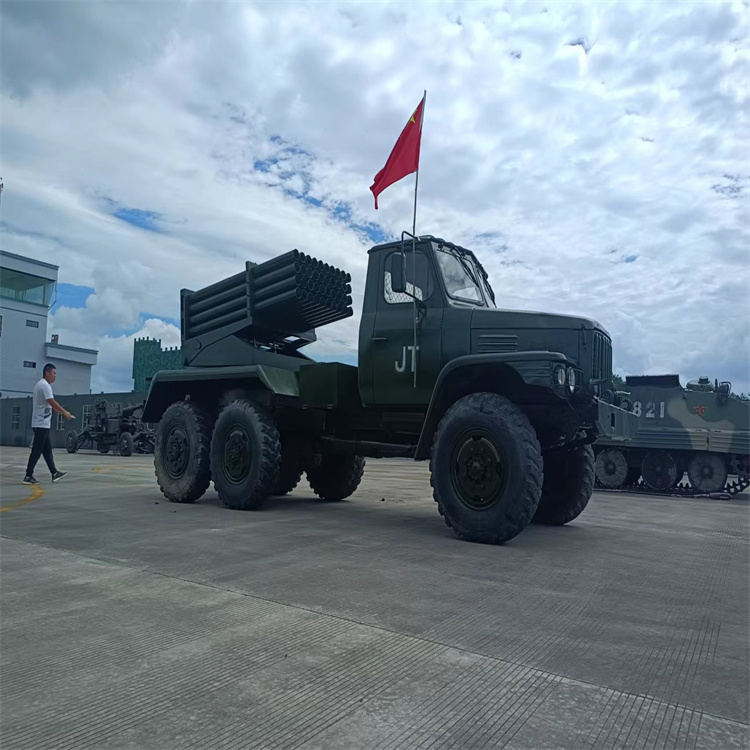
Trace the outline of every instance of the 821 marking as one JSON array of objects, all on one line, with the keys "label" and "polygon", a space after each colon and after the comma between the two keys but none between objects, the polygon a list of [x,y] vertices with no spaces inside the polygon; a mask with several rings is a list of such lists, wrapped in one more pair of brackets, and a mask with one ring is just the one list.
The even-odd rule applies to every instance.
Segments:
[{"label": "821 marking", "polygon": [[[656,402],[647,402],[645,414],[645,418],[656,418],[655,409],[656,411]],[[633,404],[632,413],[639,417],[643,414],[643,404],[639,401],[635,401]],[[665,414],[665,402],[661,401],[659,404],[659,418],[664,418]]]}]

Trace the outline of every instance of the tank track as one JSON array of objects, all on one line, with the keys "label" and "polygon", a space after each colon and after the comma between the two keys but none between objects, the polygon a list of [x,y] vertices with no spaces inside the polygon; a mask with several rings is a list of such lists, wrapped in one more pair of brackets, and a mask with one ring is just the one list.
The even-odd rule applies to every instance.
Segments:
[{"label": "tank track", "polygon": [[601,485],[597,477],[595,481],[595,489],[599,492],[622,493],[679,497],[704,497],[728,500],[733,496],[742,492],[750,486],[750,477],[739,476],[735,479],[728,480],[723,490],[711,493],[700,492],[694,488],[686,481],[682,481],[669,490],[656,490],[649,487],[640,478],[636,483],[616,488],[607,488]]}]

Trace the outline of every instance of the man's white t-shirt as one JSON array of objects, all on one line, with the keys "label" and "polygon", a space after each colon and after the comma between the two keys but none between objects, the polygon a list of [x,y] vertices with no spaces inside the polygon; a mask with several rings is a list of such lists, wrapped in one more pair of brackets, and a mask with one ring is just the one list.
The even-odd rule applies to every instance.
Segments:
[{"label": "man's white t-shirt", "polygon": [[33,400],[32,428],[51,428],[52,407],[47,403],[47,399],[53,398],[53,393],[51,385],[43,378],[34,386]]}]

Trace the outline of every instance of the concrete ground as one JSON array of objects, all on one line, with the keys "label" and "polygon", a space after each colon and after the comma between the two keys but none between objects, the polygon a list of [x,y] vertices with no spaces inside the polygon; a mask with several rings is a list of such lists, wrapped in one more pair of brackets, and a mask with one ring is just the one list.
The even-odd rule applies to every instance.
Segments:
[{"label": "concrete ground", "polygon": [[234,512],[222,507],[212,489],[197,505],[171,505],[158,493],[151,458],[57,453],[58,465],[71,474],[53,486],[42,463],[36,473],[43,487],[35,491],[20,484],[28,450],[2,449],[1,743],[4,750],[291,748],[330,750],[417,748],[740,748],[749,746],[748,494],[727,502],[596,494],[582,517],[564,528],[531,527],[505,547],[471,544],[455,539],[432,502],[425,466],[399,461],[370,461],[362,487],[351,500],[331,505],[314,500],[306,485],[287,498],[271,500],[262,512]]}]

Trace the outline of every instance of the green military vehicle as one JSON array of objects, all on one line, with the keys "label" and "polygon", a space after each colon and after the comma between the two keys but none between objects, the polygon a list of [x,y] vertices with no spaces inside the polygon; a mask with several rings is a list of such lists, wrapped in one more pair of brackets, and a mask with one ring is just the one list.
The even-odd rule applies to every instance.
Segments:
[{"label": "green military vehicle", "polygon": [[571,316],[499,310],[483,267],[472,252],[436,237],[403,234],[401,240],[370,248],[359,336],[358,367],[335,362],[315,362],[300,350],[316,339],[314,328],[352,315],[350,275],[295,250],[259,265],[248,262],[242,272],[203,289],[181,292],[181,322],[184,369],[157,372],[151,384],[142,420],[158,424],[154,465],[161,491],[170,501],[188,503],[199,499],[212,481],[224,505],[237,509],[258,509],[266,497],[291,492],[305,472],[311,488],[323,500],[336,501],[351,496],[361,481],[366,457],[404,457],[430,461],[432,490],[440,512],[460,538],[499,544],[519,534],[530,521],[562,525],[578,516],[589,501],[595,477],[592,443],[601,435],[626,437],[631,417],[613,404],[611,339],[605,330],[593,321]]},{"label": "green military vehicle", "polygon": [[[712,382],[706,375],[690,381],[682,388],[678,375],[627,376],[622,404],[641,420],[633,438],[625,443],[611,441],[605,436],[595,445],[597,483],[607,489],[624,489],[692,495],[721,493],[736,494],[750,486],[750,403],[741,401],[732,395],[730,382]],[[689,485],[681,483],[687,471]]]}]

